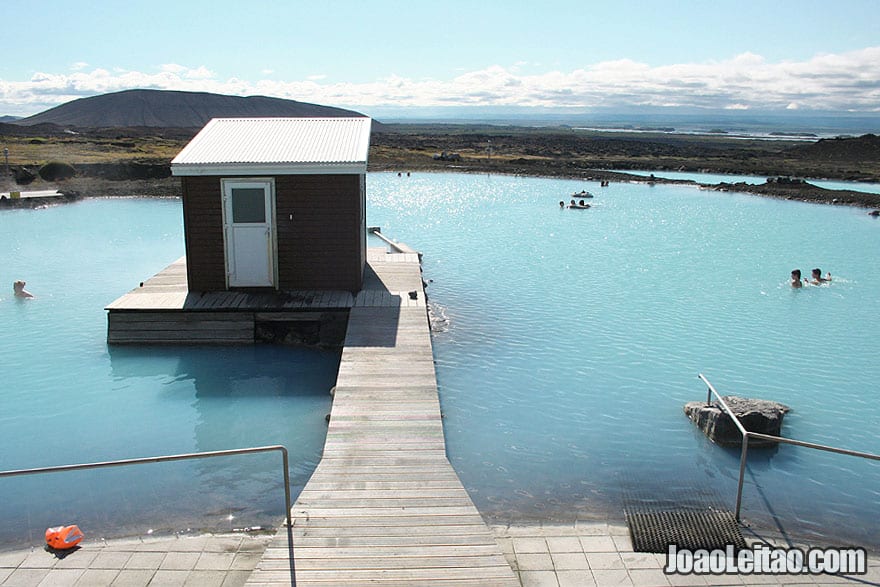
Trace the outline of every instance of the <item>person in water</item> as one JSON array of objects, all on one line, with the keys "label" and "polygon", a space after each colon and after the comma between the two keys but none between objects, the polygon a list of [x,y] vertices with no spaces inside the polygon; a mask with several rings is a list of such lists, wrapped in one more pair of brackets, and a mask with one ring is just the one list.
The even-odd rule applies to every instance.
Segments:
[{"label": "person in water", "polygon": [[801,271],[798,269],[796,269],[791,272],[791,286],[794,288],[799,288],[803,286],[801,275]]},{"label": "person in water", "polygon": [[812,274],[810,282],[816,285],[827,282],[830,282],[832,279],[830,272],[823,278],[822,273],[820,268],[815,268],[812,270]]},{"label": "person in water", "polygon": [[34,298],[34,295],[24,289],[26,282],[21,280],[16,280],[13,285],[14,293],[15,297],[22,298]]}]

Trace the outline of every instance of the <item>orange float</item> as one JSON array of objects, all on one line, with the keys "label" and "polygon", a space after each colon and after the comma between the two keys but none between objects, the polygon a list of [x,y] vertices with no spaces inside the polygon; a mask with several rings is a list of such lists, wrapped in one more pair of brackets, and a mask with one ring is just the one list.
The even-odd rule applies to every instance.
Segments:
[{"label": "orange float", "polygon": [[68,526],[61,526],[48,528],[45,534],[46,542],[52,549],[63,550],[70,549],[76,546],[85,537],[77,525],[70,525]]}]

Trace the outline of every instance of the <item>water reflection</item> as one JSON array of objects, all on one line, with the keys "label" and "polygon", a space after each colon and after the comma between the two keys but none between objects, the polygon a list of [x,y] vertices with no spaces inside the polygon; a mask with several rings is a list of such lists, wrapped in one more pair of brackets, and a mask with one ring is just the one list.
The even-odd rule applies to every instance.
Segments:
[{"label": "water reflection", "polygon": [[[723,392],[773,399],[793,407],[782,433],[797,438],[877,452],[870,424],[877,416],[877,403],[864,401],[876,372],[880,315],[875,310],[880,282],[872,255],[878,248],[877,223],[858,209],[813,205],[675,186],[617,183],[597,191],[591,214],[561,214],[557,202],[585,183],[551,179],[451,175],[417,176],[405,184],[383,175],[371,175],[370,223],[422,251],[431,300],[444,304],[449,329],[435,333],[434,347],[449,456],[482,514],[504,521],[621,515],[627,503],[722,503],[732,509],[736,493],[739,454],[710,444],[684,415],[681,406],[706,392],[695,376],[704,371]],[[786,447],[751,458],[744,507],[748,519],[772,523],[774,515],[808,532],[819,526],[862,544],[880,544],[872,522],[880,513],[877,487],[880,471],[874,463],[852,462]],[[793,292],[786,280],[792,267],[821,266],[836,275],[833,286]]]},{"label": "water reflection", "polygon": [[[320,458],[330,404],[329,390],[335,381],[339,358],[337,353],[268,346],[241,347],[112,347],[107,350],[116,399],[101,404],[115,406],[92,425],[71,428],[69,432],[90,442],[129,441],[112,447],[113,458],[129,458],[280,444],[289,448],[292,489],[298,495]],[[283,489],[280,454],[267,453],[0,480],[0,491],[6,499],[0,510],[7,523],[0,531],[0,545],[39,544],[41,529],[62,523],[78,523],[91,539],[100,536],[140,535],[149,532],[179,532],[189,528],[228,530],[239,526],[276,525],[283,515]]]}]

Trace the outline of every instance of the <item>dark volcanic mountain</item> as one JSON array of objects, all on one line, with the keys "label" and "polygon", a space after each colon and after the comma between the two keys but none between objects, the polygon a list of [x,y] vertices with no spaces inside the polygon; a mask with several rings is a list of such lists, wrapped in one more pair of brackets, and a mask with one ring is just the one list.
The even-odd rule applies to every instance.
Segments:
[{"label": "dark volcanic mountain", "polygon": [[19,125],[32,125],[44,123],[85,128],[134,127],[200,128],[213,117],[359,117],[365,115],[349,110],[283,99],[260,96],[242,97],[207,93],[155,90],[129,90],[75,100],[27,118],[14,121]]}]

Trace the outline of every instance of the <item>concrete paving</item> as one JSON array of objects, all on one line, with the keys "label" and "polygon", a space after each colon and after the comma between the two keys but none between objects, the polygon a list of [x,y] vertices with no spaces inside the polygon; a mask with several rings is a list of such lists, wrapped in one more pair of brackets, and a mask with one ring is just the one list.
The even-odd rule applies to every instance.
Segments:
[{"label": "concrete paving", "polygon": [[[62,559],[40,548],[0,553],[0,585],[20,587],[105,586],[161,586],[230,587],[244,585],[271,539],[270,535],[233,534],[171,537],[85,543]],[[490,529],[523,587],[584,587],[614,585],[638,587],[708,585],[880,585],[880,557],[868,555],[868,574],[855,576],[809,575],[733,575],[709,576],[664,574],[665,555],[633,553],[627,526],[607,523],[579,522],[570,524],[522,526],[491,525]]]},{"label": "concrete paving", "polygon": [[20,587],[105,586],[133,587],[160,586],[235,587],[244,585],[273,535],[232,534],[228,535],[208,535],[84,542],[76,549],[61,558],[41,548],[0,553],[0,585]]},{"label": "concrete paving", "polygon": [[[663,572],[666,562],[666,554],[633,553],[629,530],[625,524],[618,525],[604,523],[578,522],[564,525],[506,526],[491,526],[505,556],[518,576],[523,587],[602,587],[610,585],[638,587],[708,585],[716,586],[743,585],[880,585],[880,558],[872,561],[870,552],[868,556],[868,574],[855,576],[801,575],[776,576],[772,575],[668,575]],[[781,546],[786,543],[773,541]]]}]

